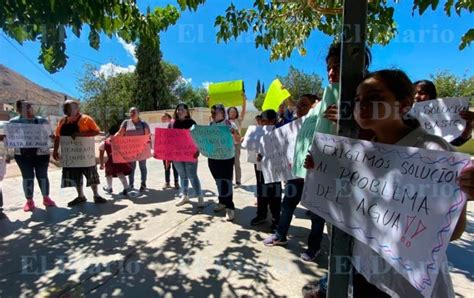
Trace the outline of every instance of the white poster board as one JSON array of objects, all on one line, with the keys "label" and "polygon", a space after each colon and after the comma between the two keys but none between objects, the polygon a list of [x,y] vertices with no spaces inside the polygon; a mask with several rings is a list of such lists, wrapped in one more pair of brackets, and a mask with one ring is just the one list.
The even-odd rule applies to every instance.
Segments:
[{"label": "white poster board", "polygon": [[419,121],[423,129],[429,133],[435,135],[442,137],[447,141],[450,142],[460,136],[466,126],[466,121],[459,116],[460,112],[469,110],[469,98],[446,98],[444,99],[438,99],[415,103],[410,113]]},{"label": "white poster board", "polygon": [[291,180],[298,178],[293,174],[292,169],[296,139],[298,132],[301,129],[304,118],[300,118],[290,123],[278,128],[263,136],[261,140],[261,149],[260,149],[262,156],[261,166],[265,181],[265,183],[272,183]]},{"label": "white poster board", "polygon": [[9,123],[4,125],[4,129],[6,137],[5,142],[6,147],[11,148],[49,148],[51,143],[51,138],[52,132],[51,128],[49,124],[37,124],[15,123]]},{"label": "white poster board", "polygon": [[262,137],[270,132],[274,129],[274,126],[258,126],[252,125],[248,127],[248,128],[242,142],[241,147],[248,150],[253,151],[257,151],[260,146],[260,141]]},{"label": "white poster board", "polygon": [[64,136],[60,136],[60,161],[62,167],[70,168],[91,167],[96,165],[95,144],[95,137],[76,137],[74,140],[72,137]]},{"label": "white poster board", "polygon": [[316,168],[307,171],[302,200],[303,205],[326,220],[370,247],[376,252],[422,294],[429,297],[435,283],[440,266],[454,228],[466,201],[457,184],[456,179],[461,169],[471,163],[468,155],[458,153],[427,150],[416,148],[387,145],[316,133],[311,151]]}]

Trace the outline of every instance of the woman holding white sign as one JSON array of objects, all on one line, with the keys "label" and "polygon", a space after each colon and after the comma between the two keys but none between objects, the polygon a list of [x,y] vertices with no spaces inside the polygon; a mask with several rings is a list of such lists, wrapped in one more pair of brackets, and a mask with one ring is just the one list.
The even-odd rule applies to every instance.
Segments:
[{"label": "woman holding white sign", "polygon": [[[35,207],[33,198],[34,192],[34,184],[35,176],[40,187],[43,198],[43,204],[47,207],[55,207],[56,205],[54,201],[49,197],[50,185],[48,175],[48,169],[50,157],[49,147],[42,147],[40,148],[15,148],[15,160],[21,172],[23,181],[23,188],[26,199],[27,200],[23,209],[26,212],[34,211]],[[24,100],[20,100],[16,102],[16,109],[19,116],[13,118],[8,122],[11,124],[33,124],[42,125],[47,124],[49,125],[46,119],[34,115],[32,104]]]},{"label": "woman holding white sign", "polygon": [[[426,80],[421,80],[414,83],[415,91],[415,97],[414,95],[415,102],[422,102],[430,100],[434,100],[438,98],[436,87],[432,81]],[[474,112],[467,111],[463,111],[459,113],[460,117],[466,121],[466,126],[460,136],[450,142],[454,146],[461,146],[472,138],[472,133],[474,117]]]},{"label": "woman holding white sign", "polygon": [[[442,151],[455,151],[443,138],[427,134],[422,128],[417,121],[407,116],[413,102],[415,91],[412,83],[405,73],[399,70],[382,70],[367,75],[357,89],[357,95],[355,99],[354,118],[361,128],[373,131],[375,135],[373,141],[380,143]],[[386,295],[404,297],[420,297],[420,292],[379,255],[367,245],[355,239],[352,254],[352,263],[357,272],[354,276],[353,287],[354,296],[361,297],[386,297]],[[432,297],[454,297],[453,287],[447,266],[447,259],[445,254],[440,261],[441,267],[433,288]],[[466,218],[466,209],[464,208],[452,234],[451,240],[458,239],[464,230]],[[460,174],[460,181],[466,181],[472,171],[465,171]],[[309,168],[314,168],[314,161],[309,154],[306,165]],[[463,191],[470,183],[462,182]],[[377,271],[383,269],[383,274]]]},{"label": "woman holding white sign", "polygon": [[[189,201],[189,182],[191,182],[198,200],[198,207],[204,207],[204,203],[200,180],[197,173],[198,165],[197,159],[195,162],[185,162],[173,161],[174,166],[175,166],[181,181],[180,193],[181,193],[180,199],[176,205],[177,207],[192,203]],[[197,123],[191,118],[188,106],[182,103],[177,105],[174,115],[174,122],[170,124],[170,128],[177,129],[189,129]],[[197,150],[194,157],[198,158],[200,153]]]},{"label": "woman holding white sign", "polygon": [[[224,160],[208,159],[208,165],[212,175],[216,182],[218,193],[218,198],[219,202],[214,209],[215,212],[226,210],[227,221],[233,221],[235,217],[235,206],[233,202],[233,189],[232,184],[233,178],[234,156],[230,159]],[[229,128],[229,132],[233,135],[238,134],[236,125],[227,119],[226,118],[226,111],[224,105],[220,104],[217,104],[211,107],[211,115],[212,121],[209,125],[215,125],[226,126]]]},{"label": "woman holding white sign", "polygon": [[[64,105],[64,112],[66,117],[62,118],[58,124],[56,131],[53,156],[54,160],[60,160],[59,149],[61,141],[61,137],[69,137],[74,140],[76,137],[93,138],[99,134],[100,132],[99,128],[94,120],[89,116],[80,113],[79,103],[77,101],[67,100]],[[99,195],[98,186],[100,183],[100,178],[94,161],[94,166],[83,167],[63,166],[61,187],[64,188],[71,187],[75,187],[77,191],[78,197],[68,203],[69,208],[70,207],[87,201],[83,191],[83,176],[85,176],[87,181],[87,186],[92,188],[95,203],[105,203],[108,201]]]},{"label": "woman holding white sign", "polygon": [[[150,128],[148,124],[139,117],[140,113],[138,108],[132,107],[129,112],[131,118],[122,122],[120,130],[115,136],[137,136],[150,135]],[[141,185],[139,191],[142,192],[146,190],[147,172],[147,164],[146,166],[147,159],[138,161],[141,175]],[[130,189],[134,189],[135,168],[136,170],[137,160],[131,163],[132,168],[132,172],[129,177],[129,181]]]}]

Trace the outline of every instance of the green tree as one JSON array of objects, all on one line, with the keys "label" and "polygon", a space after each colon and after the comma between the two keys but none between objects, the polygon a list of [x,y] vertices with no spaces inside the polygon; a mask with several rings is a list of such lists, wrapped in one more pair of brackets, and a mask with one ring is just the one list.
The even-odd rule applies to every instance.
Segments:
[{"label": "green tree", "polygon": [[204,88],[194,88],[189,82],[183,82],[177,86],[173,92],[177,98],[177,102],[182,102],[187,104],[190,108],[201,107],[206,106],[206,98],[208,95],[208,91]]},{"label": "green tree", "polygon": [[474,77],[466,78],[468,77],[459,77],[448,71],[441,71],[431,75],[431,78],[436,87],[439,98],[448,97],[469,97],[474,100]]},{"label": "green tree", "polygon": [[301,71],[292,66],[290,66],[289,70],[287,75],[283,76],[278,76],[283,85],[291,94],[293,100],[297,100],[301,95],[306,94],[313,94],[321,96],[323,91],[322,86],[322,78],[318,75],[314,73],[308,74]]},{"label": "green tree", "polygon": [[254,100],[254,104],[255,108],[259,111],[262,111],[262,109],[266,94],[264,93],[260,93]]},{"label": "green tree", "polygon": [[[30,41],[40,41],[41,45],[39,60],[49,72],[54,72],[64,67],[67,61],[66,48],[66,33],[69,29],[79,38],[84,26],[89,26],[89,42],[91,47],[98,49],[100,45],[100,32],[110,37],[118,35],[128,42],[133,42],[144,36],[155,36],[178,20],[180,13],[178,8],[172,5],[155,8],[153,12],[145,16],[138,8],[135,0],[111,0],[107,1],[85,0],[64,0],[60,1],[48,0],[4,0],[0,6],[0,28],[7,34],[19,42]],[[252,8],[238,9],[232,2],[223,14],[215,19],[215,25],[218,29],[217,40],[226,42],[232,39],[237,39],[242,33],[251,31],[255,36],[255,46],[271,50],[271,60],[288,58],[295,48],[303,55],[306,53],[305,42],[315,29],[331,36],[338,36],[342,28],[342,0],[299,0],[277,1],[254,0]],[[396,25],[394,18],[395,6],[388,0],[369,1],[367,38],[370,44],[386,44],[396,35]],[[459,16],[463,13],[471,13],[474,9],[473,2],[468,0],[447,0],[443,8],[447,15],[451,17],[453,10]],[[439,9],[439,0],[413,0],[413,12],[422,15],[430,8],[434,10]],[[207,0],[177,0],[180,10],[195,10]],[[474,29],[470,27],[461,39],[460,49],[464,49],[474,38]]]},{"label": "green tree", "polygon": [[[271,50],[270,59],[272,60],[289,58],[295,48],[302,55],[306,55],[305,43],[313,31],[318,30],[328,35],[339,38],[342,31],[342,10],[343,0],[304,0],[276,1],[254,0],[253,7],[239,9],[232,2],[223,15],[217,17],[214,24],[218,27],[217,40],[227,42],[232,39],[236,39],[243,33],[250,32],[255,35],[255,46]],[[367,40],[369,44],[377,44],[386,45],[393,39],[396,33],[396,24],[394,20],[395,5],[387,0],[368,1],[368,19]],[[447,15],[451,16],[453,10],[459,17],[463,12],[469,15],[474,9],[473,2],[468,0],[447,0],[443,8]],[[439,9],[439,0],[413,0],[413,12],[422,15],[430,8],[434,10]],[[474,38],[474,29],[470,28],[461,38],[460,49],[464,49]]]},{"label": "green tree", "polygon": [[[60,1],[48,0],[4,0],[0,6],[0,29],[21,44],[25,41],[39,41],[41,45],[39,60],[49,72],[55,72],[63,68],[66,64],[68,57],[66,53],[66,40],[70,31],[79,39],[85,26],[88,30],[88,37],[90,46],[95,49],[100,49],[100,33],[106,34],[110,38],[116,34],[128,42],[133,42],[146,35],[155,36],[169,26],[175,24],[180,15],[179,9],[172,5],[156,8],[146,16],[140,11],[135,0],[110,0],[106,1],[88,0],[64,0]],[[197,8],[196,7],[205,0],[177,0],[181,10]]]},{"label": "green tree", "polygon": [[170,108],[174,103],[169,89],[166,83],[166,77],[161,63],[162,55],[160,48],[160,40],[158,35],[156,38],[146,37],[142,37],[136,51],[137,63],[135,72],[137,76],[138,86],[135,90],[135,105],[139,107],[141,111],[149,111]]},{"label": "green tree", "polygon": [[256,91],[256,95],[255,97],[256,99],[261,92],[262,94],[261,89],[261,84],[259,79],[257,82]]},{"label": "green tree", "polygon": [[82,108],[83,112],[93,117],[101,128],[106,131],[111,127],[120,124],[125,117],[128,110],[132,105],[133,101],[133,94],[136,84],[136,78],[134,73],[120,74],[114,77],[105,78],[105,76],[98,73],[98,69],[90,65],[85,65],[84,69],[84,73],[79,79],[79,89],[83,103]]}]

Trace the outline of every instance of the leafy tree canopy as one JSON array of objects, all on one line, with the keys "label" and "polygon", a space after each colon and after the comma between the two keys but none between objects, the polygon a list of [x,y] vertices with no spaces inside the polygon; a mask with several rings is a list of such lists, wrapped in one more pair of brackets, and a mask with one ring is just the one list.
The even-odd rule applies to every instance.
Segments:
[{"label": "leafy tree canopy", "polygon": [[[0,6],[0,28],[7,34],[21,43],[25,41],[40,41],[41,45],[39,60],[49,72],[56,72],[65,66],[68,58],[66,51],[66,41],[68,29],[79,38],[85,25],[90,29],[88,36],[91,47],[98,49],[100,45],[100,32],[110,37],[117,35],[129,43],[145,38],[154,38],[163,30],[176,23],[182,10],[195,10],[207,0],[177,0],[178,6],[157,7],[144,13],[139,10],[135,0],[111,0],[107,1],[87,0],[4,0]],[[218,29],[217,40],[227,42],[238,37],[247,31],[255,34],[255,46],[271,50],[271,60],[288,58],[295,48],[303,55],[306,53],[305,42],[314,30],[318,30],[328,35],[337,37],[342,28],[342,0],[255,0],[252,7],[238,8],[231,1],[225,12],[215,20],[215,25]],[[388,44],[396,35],[396,25],[394,18],[397,0],[375,0],[368,3],[369,9],[367,39],[370,44]],[[441,8],[440,0],[413,0],[413,12],[422,15],[429,9],[443,9],[448,17],[454,14],[470,13],[474,12],[474,2],[470,0],[447,0]],[[474,28],[467,28],[466,33],[462,36],[459,48],[463,49],[471,43],[474,38]]]}]

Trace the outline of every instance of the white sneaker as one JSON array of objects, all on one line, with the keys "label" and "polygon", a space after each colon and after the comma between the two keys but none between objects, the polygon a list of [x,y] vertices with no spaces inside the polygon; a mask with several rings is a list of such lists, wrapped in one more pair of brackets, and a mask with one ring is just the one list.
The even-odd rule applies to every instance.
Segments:
[{"label": "white sneaker", "polygon": [[226,213],[227,221],[233,221],[235,218],[235,211],[232,209],[226,209]]},{"label": "white sneaker", "polygon": [[202,197],[198,197],[198,208],[202,208],[205,207],[204,198]]},{"label": "white sneaker", "polygon": [[214,208],[214,212],[218,212],[222,211],[226,209],[226,206],[224,204],[218,203]]},{"label": "white sneaker", "polygon": [[182,195],[180,199],[176,205],[178,207],[182,206],[186,204],[191,204],[191,203],[187,195]]}]

